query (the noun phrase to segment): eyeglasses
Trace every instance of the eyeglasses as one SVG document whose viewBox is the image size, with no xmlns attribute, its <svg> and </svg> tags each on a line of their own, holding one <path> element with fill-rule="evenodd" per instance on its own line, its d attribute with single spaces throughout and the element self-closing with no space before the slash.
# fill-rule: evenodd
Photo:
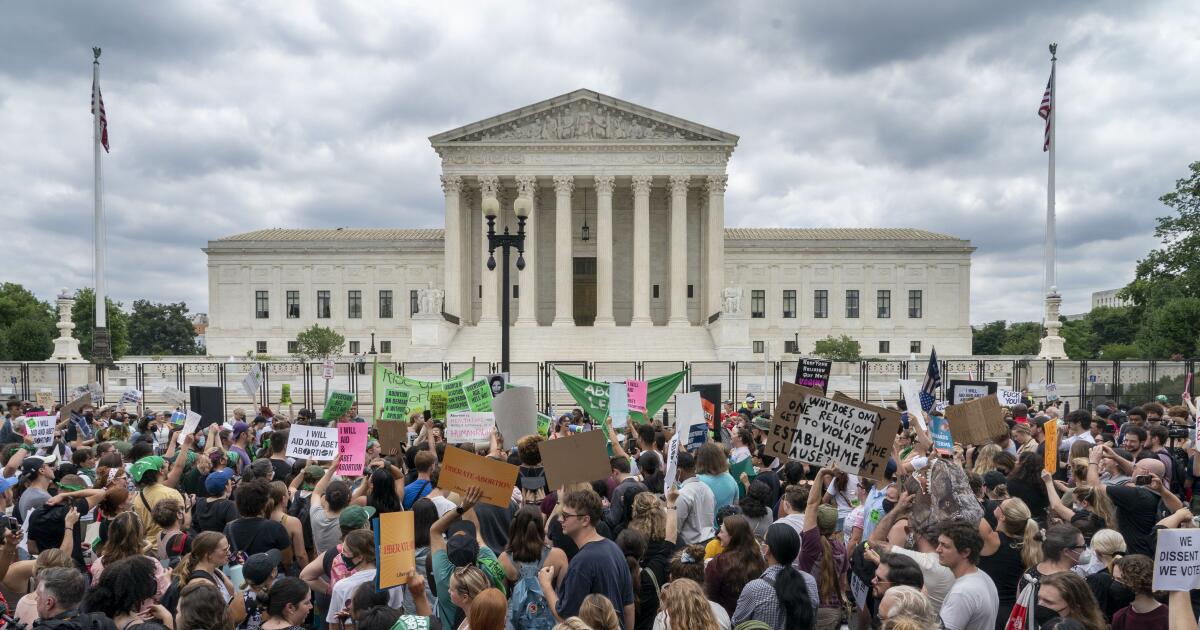
<svg viewBox="0 0 1200 630">
<path fill-rule="evenodd" d="M 565 521 L 571 518 L 579 518 L 586 515 L 582 514 L 574 514 L 564 511 L 562 513 L 562 520 Z"/>
<path fill-rule="evenodd" d="M 1087 546 L 1085 545 L 1074 545 L 1069 548 L 1069 549 L 1074 550 L 1083 550 L 1087 548 Z"/>
</svg>

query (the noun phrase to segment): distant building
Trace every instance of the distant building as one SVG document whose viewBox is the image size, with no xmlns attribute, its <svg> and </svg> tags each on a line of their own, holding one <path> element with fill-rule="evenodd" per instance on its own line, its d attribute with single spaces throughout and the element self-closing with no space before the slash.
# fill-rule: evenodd
<svg viewBox="0 0 1200 630">
<path fill-rule="evenodd" d="M 1131 305 L 1130 301 L 1118 297 L 1118 293 L 1123 289 L 1121 288 L 1108 290 L 1093 292 L 1091 298 L 1091 308 L 1094 309 L 1100 307 L 1122 307 Z"/>
<path fill-rule="evenodd" d="M 209 323 L 207 313 L 197 313 L 192 316 L 191 321 L 195 336 L 195 341 L 198 346 L 202 348 L 206 348 L 206 334 Z"/>
</svg>

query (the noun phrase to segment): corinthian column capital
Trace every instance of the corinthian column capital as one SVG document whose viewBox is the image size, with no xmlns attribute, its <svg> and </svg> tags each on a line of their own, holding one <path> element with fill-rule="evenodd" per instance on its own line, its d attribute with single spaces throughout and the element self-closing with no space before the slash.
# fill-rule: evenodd
<svg viewBox="0 0 1200 630">
<path fill-rule="evenodd" d="M 652 177 L 648 175 L 634 175 L 632 178 L 632 187 L 635 193 L 639 195 L 648 195 L 650 191 L 652 182 Z"/>
<path fill-rule="evenodd" d="M 457 194 L 461 193 L 462 187 L 462 177 L 455 175 L 444 175 L 440 177 L 443 191 L 445 195 Z"/>
<path fill-rule="evenodd" d="M 669 184 L 672 194 L 686 194 L 691 177 L 690 175 L 672 175 L 669 179 Z"/>
<path fill-rule="evenodd" d="M 515 178 L 517 184 L 518 196 L 529 198 L 534 196 L 536 192 L 537 186 L 536 176 L 530 175 L 520 175 Z"/>
<path fill-rule="evenodd" d="M 709 194 L 724 194 L 726 190 L 728 177 L 725 173 L 720 175 L 711 175 L 706 178 L 706 188 Z"/>
<path fill-rule="evenodd" d="M 478 178 L 482 192 L 484 197 L 496 197 L 499 187 L 499 177 L 495 175 L 480 175 Z"/>
<path fill-rule="evenodd" d="M 574 177 L 569 175 L 559 175 L 553 177 L 554 186 L 557 194 L 570 194 L 573 192 L 574 184 Z"/>
</svg>

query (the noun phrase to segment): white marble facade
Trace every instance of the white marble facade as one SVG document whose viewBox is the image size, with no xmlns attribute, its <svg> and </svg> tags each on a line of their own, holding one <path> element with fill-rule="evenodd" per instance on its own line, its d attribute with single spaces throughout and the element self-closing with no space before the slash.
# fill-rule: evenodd
<svg viewBox="0 0 1200 630">
<path fill-rule="evenodd" d="M 481 210 L 483 199 L 494 196 L 502 207 L 496 230 L 518 228 L 512 204 L 519 196 L 532 199 L 523 272 L 511 271 L 516 294 L 511 300 L 514 360 L 667 360 L 754 359 L 762 349 L 776 357 L 796 340 L 802 353 L 826 335 L 848 334 L 861 341 L 864 353 L 906 356 L 918 341 L 924 353 L 933 344 L 945 355 L 970 354 L 969 289 L 971 245 L 967 241 L 926 231 L 897 229 L 727 229 L 725 213 L 726 168 L 738 137 L 584 89 L 431 137 L 441 161 L 445 229 L 264 230 L 210 241 L 208 249 L 210 302 L 209 354 L 239 356 L 264 349 L 271 356 L 288 355 L 287 342 L 313 323 L 335 326 L 364 353 L 375 329 L 377 350 L 387 341 L 389 360 L 498 360 L 500 273 L 487 270 L 486 223 Z M 881 290 L 891 291 L 891 317 L 878 318 L 877 297 Z M 846 309 L 847 291 L 859 290 L 859 316 Z M 909 291 L 920 291 L 921 312 L 909 317 Z M 319 291 L 329 292 L 329 317 L 317 312 Z M 392 315 L 388 318 L 380 291 L 391 291 Z M 818 291 L 826 291 L 826 317 L 821 317 Z M 787 291 L 795 291 L 794 318 L 791 314 Z"/>
</svg>

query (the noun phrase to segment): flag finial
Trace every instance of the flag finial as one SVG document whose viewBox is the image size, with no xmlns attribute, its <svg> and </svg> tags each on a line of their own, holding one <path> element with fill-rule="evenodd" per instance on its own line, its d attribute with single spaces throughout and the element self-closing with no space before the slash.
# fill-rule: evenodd
<svg viewBox="0 0 1200 630">
<path fill-rule="evenodd" d="M 1049 46 L 1049 50 L 1052 56 L 1052 60 L 1055 60 L 1056 58 L 1057 43 L 1050 43 Z M 95 49 L 98 50 L 100 49 Z"/>
<path fill-rule="evenodd" d="M 98 60 L 101 54 L 101 48 L 99 47 L 93 47 L 94 58 L 94 62 L 98 62 Z"/>
</svg>

